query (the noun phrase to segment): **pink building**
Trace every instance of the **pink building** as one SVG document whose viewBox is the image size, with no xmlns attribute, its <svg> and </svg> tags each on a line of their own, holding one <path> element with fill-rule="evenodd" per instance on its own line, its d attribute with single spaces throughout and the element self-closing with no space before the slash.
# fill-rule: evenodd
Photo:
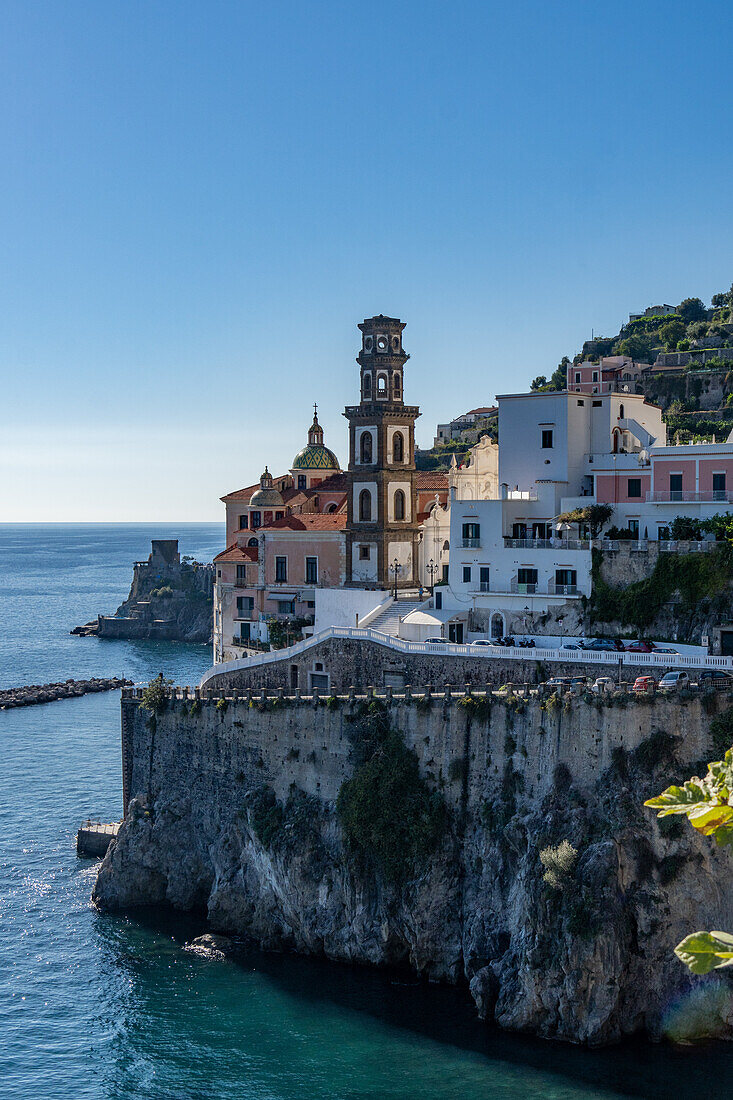
<svg viewBox="0 0 733 1100">
<path fill-rule="evenodd" d="M 605 394 L 613 392 L 622 392 L 626 386 L 633 393 L 633 384 L 643 371 L 651 369 L 649 364 L 637 363 L 627 355 L 603 357 L 599 362 L 585 361 L 579 364 L 571 364 L 568 368 L 568 378 L 567 387 L 569 391 L 597 394 Z"/>
</svg>

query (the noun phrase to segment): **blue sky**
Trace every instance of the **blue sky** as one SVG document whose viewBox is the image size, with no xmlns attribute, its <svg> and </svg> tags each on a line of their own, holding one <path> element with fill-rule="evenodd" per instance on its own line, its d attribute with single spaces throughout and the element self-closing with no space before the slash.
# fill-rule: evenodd
<svg viewBox="0 0 733 1100">
<path fill-rule="evenodd" d="M 592 332 L 615 332 L 630 310 L 723 290 L 733 281 L 730 7 L 722 3 L 402 3 L 90 2 L 17 0 L 0 10 L 0 365 L 0 521 L 220 519 L 219 495 L 256 480 L 264 463 L 281 473 L 305 440 L 313 400 L 318 401 L 328 443 L 346 464 L 346 424 L 340 413 L 357 395 L 358 321 L 379 311 L 406 319 L 406 398 L 422 407 L 417 442 L 429 446 L 437 423 L 550 372 Z"/>
</svg>

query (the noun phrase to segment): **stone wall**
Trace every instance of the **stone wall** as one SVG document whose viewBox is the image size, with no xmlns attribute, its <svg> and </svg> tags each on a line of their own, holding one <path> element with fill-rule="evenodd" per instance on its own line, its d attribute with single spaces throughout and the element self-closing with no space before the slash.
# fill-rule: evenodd
<svg viewBox="0 0 733 1100">
<path fill-rule="evenodd" d="M 456 696 L 438 696 L 429 701 L 383 696 L 381 711 L 416 755 L 423 780 L 446 800 L 448 823 L 438 849 L 415 865 L 408 881 L 396 884 L 351 857 L 342 839 L 335 803 L 344 781 L 352 776 L 369 734 L 369 699 L 264 699 L 175 696 L 155 716 L 143 707 L 140 696 L 126 689 L 122 702 L 127 814 L 102 865 L 94 893 L 96 904 L 109 909 L 166 902 L 182 909 L 204 908 L 214 930 L 252 936 L 261 946 L 362 963 L 406 966 L 436 980 L 467 981 L 480 1013 L 508 1027 L 597 1045 L 643 1029 L 660 1034 L 665 1006 L 696 983 L 672 955 L 672 946 L 694 928 L 733 927 L 733 860 L 685 826 L 663 834 L 642 801 L 710 756 L 710 716 L 731 703 L 725 694 L 681 701 L 667 698 L 497 697 L 466 705 Z M 539 850 L 568 839 L 579 854 L 565 893 L 544 885 Z M 276 829 L 264 833 L 253 809 L 263 790 L 277 800 Z"/>
<path fill-rule="evenodd" d="M 328 685 L 320 690 L 323 695 L 330 691 L 345 692 L 352 686 L 361 692 L 372 686 L 381 689 L 389 685 L 398 691 L 405 687 L 430 684 L 440 689 L 447 683 L 461 689 L 468 683 L 480 688 L 488 684 L 497 687 L 509 682 L 516 684 L 536 684 L 553 676 L 587 676 L 593 679 L 602 675 L 617 674 L 619 668 L 612 652 L 597 662 L 547 663 L 531 656 L 532 650 L 517 650 L 524 655 L 516 660 L 481 654 L 465 657 L 439 653 L 401 653 L 372 640 L 354 639 L 329 639 L 313 646 L 303 653 L 244 669 L 228 671 L 223 667 L 206 685 L 212 689 L 281 688 L 288 690 L 298 687 L 303 692 L 310 692 L 313 675 L 328 677 Z M 623 677 L 634 679 L 638 673 L 636 667 L 628 666 L 623 669 Z"/>
</svg>

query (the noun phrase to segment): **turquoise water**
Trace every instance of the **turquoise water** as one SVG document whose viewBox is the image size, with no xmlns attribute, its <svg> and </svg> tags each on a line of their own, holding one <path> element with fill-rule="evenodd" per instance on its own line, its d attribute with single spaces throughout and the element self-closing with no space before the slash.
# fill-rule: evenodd
<svg viewBox="0 0 733 1100">
<path fill-rule="evenodd" d="M 456 1100 L 469 1097 L 516 1098 L 691 1097 L 705 1090 L 722 1096 L 733 1077 L 733 1051 L 721 1046 L 685 1052 L 641 1043 L 596 1053 L 512 1036 L 480 1025 L 465 992 L 300 958 L 246 954 L 236 962 L 202 959 L 183 948 L 202 928 L 197 921 L 160 911 L 121 916 L 98 915 L 88 902 L 97 864 L 75 857 L 75 828 L 88 813 L 111 819 L 120 816 L 119 717 L 117 695 L 108 693 L 0 714 L 0 1098 L 219 1100 L 302 1100 L 378 1100 Z M 112 612 L 128 590 L 131 561 L 147 556 L 151 536 L 180 537 L 182 552 L 208 559 L 223 544 L 222 528 L 205 526 L 0 528 L 0 686 L 92 675 L 124 674 L 141 681 L 161 671 L 179 682 L 193 682 L 209 664 L 209 648 L 165 643 L 108 642 L 68 636 L 68 629 L 101 611 Z"/>
</svg>

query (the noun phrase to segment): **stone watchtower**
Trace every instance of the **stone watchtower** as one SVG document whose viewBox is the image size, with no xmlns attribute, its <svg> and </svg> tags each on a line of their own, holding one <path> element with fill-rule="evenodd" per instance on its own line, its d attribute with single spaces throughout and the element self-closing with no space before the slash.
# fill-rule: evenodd
<svg viewBox="0 0 733 1100">
<path fill-rule="evenodd" d="M 418 528 L 415 485 L 414 424 L 420 413 L 418 407 L 405 405 L 403 399 L 403 367 L 409 357 L 402 349 L 402 332 L 406 325 L 398 319 L 380 315 L 366 320 L 358 326 L 362 333 L 362 347 L 356 361 L 360 364 L 361 404 L 344 409 L 350 431 L 346 537 L 347 581 L 350 585 L 389 589 L 395 582 L 395 562 L 398 589 L 417 585 Z"/>
</svg>

